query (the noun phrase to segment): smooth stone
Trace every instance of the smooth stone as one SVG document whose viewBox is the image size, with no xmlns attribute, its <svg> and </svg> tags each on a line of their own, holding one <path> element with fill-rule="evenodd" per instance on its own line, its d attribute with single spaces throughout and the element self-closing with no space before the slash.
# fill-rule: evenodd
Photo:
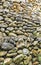
<svg viewBox="0 0 41 65">
<path fill-rule="evenodd" d="M 18 31 L 17 29 L 16 34 L 23 34 L 23 32 L 19 30 Z"/>
<path fill-rule="evenodd" d="M 1 48 L 5 50 L 9 50 L 13 48 L 14 48 L 13 44 L 6 42 L 4 42 L 1 47 Z"/>
<path fill-rule="evenodd" d="M 4 21 L 0 21 L 0 23 L 4 23 Z"/>
<path fill-rule="evenodd" d="M 40 62 L 37 61 L 33 62 L 33 65 L 38 65 L 39 63 Z"/>
<path fill-rule="evenodd" d="M 4 33 L 0 32 L 0 46 L 3 44 L 4 40 L 3 34 Z"/>
<path fill-rule="evenodd" d="M 25 45 L 24 43 L 19 42 L 18 44 L 16 44 L 17 48 L 23 48 Z M 20 44 L 19 43 L 20 43 Z"/>
<path fill-rule="evenodd" d="M 3 20 L 3 18 L 4 17 L 0 16 L 0 20 Z"/>
<path fill-rule="evenodd" d="M 6 17 L 5 20 L 6 21 L 9 23 L 10 22 L 11 24 L 12 20 L 11 19 L 5 16 Z"/>
<path fill-rule="evenodd" d="M 12 59 L 11 58 L 7 58 L 4 60 L 4 64 L 8 64 L 6 65 L 10 64 L 9 65 L 12 63 Z"/>
<path fill-rule="evenodd" d="M 18 54 L 22 54 L 22 50 L 18 50 L 17 52 Z"/>
<path fill-rule="evenodd" d="M 38 44 L 38 41 L 35 41 L 31 44 L 35 45 Z"/>
<path fill-rule="evenodd" d="M 13 60 L 15 63 L 21 62 L 23 60 L 24 56 L 23 54 L 19 54 L 21 55 L 17 55 Z"/>
<path fill-rule="evenodd" d="M 5 33 L 9 35 L 9 31 L 7 30 L 5 30 Z"/>
<path fill-rule="evenodd" d="M 10 65 L 15 65 L 15 63 L 11 63 Z"/>
<path fill-rule="evenodd" d="M 10 10 L 5 8 L 4 11 L 5 12 L 7 12 L 8 14 L 9 11 Z"/>
<path fill-rule="evenodd" d="M 11 32 L 10 34 L 9 32 L 9 36 L 13 36 L 16 37 L 17 35 L 16 34 Z"/>
<path fill-rule="evenodd" d="M 8 53 L 6 51 L 0 51 L 0 56 L 4 56 Z"/>
<path fill-rule="evenodd" d="M 41 31 L 41 27 L 37 27 L 37 31 Z"/>
<path fill-rule="evenodd" d="M 31 62 L 32 56 L 31 55 L 29 56 L 25 56 L 24 59 L 24 63 L 25 65 L 29 64 L 30 60 Z"/>
<path fill-rule="evenodd" d="M 5 28 L 9 26 L 5 23 L 1 23 L 3 24 L 0 24 L 0 28 L 1 27 Z"/>
<path fill-rule="evenodd" d="M 29 50 L 25 48 L 23 50 L 23 54 L 27 55 L 28 53 L 29 55 Z"/>
<path fill-rule="evenodd" d="M 1 28 L 1 31 L 4 32 L 6 30 L 3 28 Z"/>
<path fill-rule="evenodd" d="M 0 62 L 4 61 L 4 58 L 1 57 L 0 60 Z"/>
<path fill-rule="evenodd" d="M 8 27 L 7 30 L 12 31 L 13 29 L 13 27 Z"/>
<path fill-rule="evenodd" d="M 28 26 L 23 26 L 23 30 L 24 28 L 26 31 L 27 27 Z"/>
<path fill-rule="evenodd" d="M 17 53 L 9 53 L 5 56 L 9 57 L 13 57 L 17 55 Z"/>
<path fill-rule="evenodd" d="M 13 21 L 13 23 L 10 23 L 9 26 L 10 26 L 13 27 L 11 26 L 16 27 L 16 25 Z"/>
<path fill-rule="evenodd" d="M 38 55 L 38 60 L 41 64 L 41 55 Z"/>
<path fill-rule="evenodd" d="M 3 7 L 9 7 L 10 5 L 11 4 L 7 1 L 6 0 L 3 4 Z"/>
<path fill-rule="evenodd" d="M 22 62 L 20 62 L 20 65 L 24 65 L 24 63 Z"/>
<path fill-rule="evenodd" d="M 30 61 L 28 65 L 32 65 L 32 61 Z"/>
<path fill-rule="evenodd" d="M 4 11 L 2 10 L 4 9 L 0 8 L 0 13 Z"/>
<path fill-rule="evenodd" d="M 10 53 L 16 53 L 18 49 L 16 47 L 14 48 L 13 49 L 8 52 Z"/>
</svg>

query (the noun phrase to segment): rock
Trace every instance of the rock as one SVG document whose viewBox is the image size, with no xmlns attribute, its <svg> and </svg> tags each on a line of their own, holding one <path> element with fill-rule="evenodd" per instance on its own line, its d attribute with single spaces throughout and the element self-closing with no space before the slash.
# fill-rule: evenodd
<svg viewBox="0 0 41 65">
<path fill-rule="evenodd" d="M 23 54 L 27 55 L 28 53 L 29 55 L 29 50 L 25 48 L 23 50 Z"/>
<path fill-rule="evenodd" d="M 1 23 L 3 24 L 0 24 L 0 28 L 1 27 L 5 28 L 9 26 L 5 23 Z"/>
<path fill-rule="evenodd" d="M 32 65 L 32 64 L 31 60 L 28 65 Z"/>
<path fill-rule="evenodd" d="M 0 60 L 0 62 L 4 61 L 4 58 L 1 57 Z"/>
<path fill-rule="evenodd" d="M 23 48 L 25 45 L 24 43 L 21 43 L 20 42 L 16 44 L 17 48 Z M 19 43 L 20 43 L 20 44 Z"/>
<path fill-rule="evenodd" d="M 18 50 L 17 52 L 18 54 L 22 54 L 22 50 Z"/>
<path fill-rule="evenodd" d="M 0 16 L 0 20 L 3 20 L 3 18 L 4 17 Z"/>
<path fill-rule="evenodd" d="M 38 44 L 38 41 L 35 41 L 31 44 L 35 45 Z"/>
<path fill-rule="evenodd" d="M 32 49 L 32 52 L 34 56 L 37 56 L 38 52 L 37 50 Z"/>
<path fill-rule="evenodd" d="M 27 55 L 25 59 L 24 57 L 24 64 L 26 65 L 30 63 L 28 62 L 30 62 L 32 57 L 31 56 L 30 54 L 29 58 Z"/>
<path fill-rule="evenodd" d="M 13 57 L 17 55 L 17 53 L 9 53 L 5 56 L 9 57 Z"/>
<path fill-rule="evenodd" d="M 22 36 L 23 32 L 19 30 L 18 30 L 17 29 L 16 34 L 21 34 Z"/>
<path fill-rule="evenodd" d="M 0 34 L 0 47 L 4 41 L 3 33 L 1 31 Z"/>
<path fill-rule="evenodd" d="M 14 33 L 9 33 L 9 36 L 13 36 L 15 37 L 18 36 Z"/>
<path fill-rule="evenodd" d="M 23 54 L 19 54 L 21 55 L 17 55 L 13 60 L 15 63 L 21 62 L 23 60 L 24 56 Z"/>
<path fill-rule="evenodd" d="M 1 31 L 4 32 L 6 30 L 3 28 L 1 28 Z"/>
<path fill-rule="evenodd" d="M 12 31 L 13 29 L 13 27 L 8 27 L 7 29 L 8 31 Z"/>
<path fill-rule="evenodd" d="M 38 55 L 38 60 L 41 64 L 41 55 Z"/>
<path fill-rule="evenodd" d="M 20 65 L 24 65 L 24 63 L 22 62 L 20 62 Z"/>
<path fill-rule="evenodd" d="M 4 11 L 5 12 L 7 12 L 8 14 L 9 11 L 10 10 L 5 8 Z"/>
<path fill-rule="evenodd" d="M 4 42 L 1 47 L 1 48 L 5 50 L 9 50 L 13 48 L 14 47 L 13 44 L 5 42 Z"/>
<path fill-rule="evenodd" d="M 40 62 L 36 61 L 32 64 L 34 65 L 38 65 L 39 63 Z"/>
<path fill-rule="evenodd" d="M 4 56 L 8 53 L 6 51 L 0 51 L 0 56 Z"/>
<path fill-rule="evenodd" d="M 7 7 L 5 8 L 9 7 L 10 3 L 7 1 L 6 0 L 3 4 L 3 7 Z"/>
<path fill-rule="evenodd" d="M 11 63 L 10 65 L 15 65 L 15 63 Z"/>
<path fill-rule="evenodd" d="M 6 65 L 10 64 L 9 65 L 12 63 L 12 59 L 11 58 L 7 58 L 4 60 L 4 64 L 8 64 Z"/>
<path fill-rule="evenodd" d="M 4 21 L 0 21 L 0 23 L 4 23 Z"/>
<path fill-rule="evenodd" d="M 37 27 L 37 31 L 41 31 L 41 27 Z"/>
</svg>

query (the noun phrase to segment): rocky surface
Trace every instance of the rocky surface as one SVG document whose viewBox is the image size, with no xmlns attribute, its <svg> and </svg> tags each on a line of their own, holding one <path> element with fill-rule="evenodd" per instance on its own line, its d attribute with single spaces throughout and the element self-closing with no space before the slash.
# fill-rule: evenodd
<svg viewBox="0 0 41 65">
<path fill-rule="evenodd" d="M 29 0 L 25 2 L 21 2 L 19 1 L 18 3 L 18 0 L 17 1 L 11 0 L 0 0 L 0 65 L 41 65 L 41 0 Z"/>
</svg>

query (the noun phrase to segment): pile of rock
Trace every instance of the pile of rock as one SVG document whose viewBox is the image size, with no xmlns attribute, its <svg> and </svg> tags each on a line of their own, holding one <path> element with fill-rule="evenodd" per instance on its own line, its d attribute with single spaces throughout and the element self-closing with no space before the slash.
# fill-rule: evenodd
<svg viewBox="0 0 41 65">
<path fill-rule="evenodd" d="M 41 2 L 33 0 L 33 3 L 32 0 L 27 1 L 29 2 L 19 2 L 8 0 L 1 0 L 0 3 L 0 65 L 41 65 Z"/>
</svg>

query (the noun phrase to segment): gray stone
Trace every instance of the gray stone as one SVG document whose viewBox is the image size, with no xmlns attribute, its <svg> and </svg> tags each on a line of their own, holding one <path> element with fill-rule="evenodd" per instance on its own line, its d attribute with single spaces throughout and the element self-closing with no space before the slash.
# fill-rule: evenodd
<svg viewBox="0 0 41 65">
<path fill-rule="evenodd" d="M 4 17 L 0 16 L 0 20 L 3 20 L 3 18 Z"/>
<path fill-rule="evenodd" d="M 25 48 L 23 50 L 23 54 L 27 55 L 28 53 L 29 55 L 29 50 Z"/>
<path fill-rule="evenodd" d="M 6 50 L 10 50 L 11 49 L 14 47 L 13 44 L 5 42 L 4 42 L 1 47 Z"/>
</svg>

